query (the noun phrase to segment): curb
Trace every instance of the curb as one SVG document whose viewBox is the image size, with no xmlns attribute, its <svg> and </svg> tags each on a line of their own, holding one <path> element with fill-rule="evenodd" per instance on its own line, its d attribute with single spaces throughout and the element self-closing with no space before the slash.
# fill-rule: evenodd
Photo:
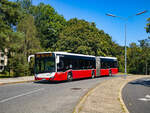
<svg viewBox="0 0 150 113">
<path fill-rule="evenodd" d="M 11 84 L 24 83 L 31 82 L 35 82 L 37 80 L 28 80 L 24 81 L 20 81 L 12 82 L 4 83 L 0 83 L 0 86 L 4 85 Z"/>
<path fill-rule="evenodd" d="M 86 93 L 82 96 L 77 104 L 74 109 L 72 113 L 79 113 L 80 112 L 82 108 L 82 104 L 84 103 L 87 98 L 94 90 L 95 89 L 98 87 L 100 87 L 98 86 L 102 84 L 98 83 L 96 86 L 87 91 L 87 93 Z M 103 82 L 106 81 L 105 79 Z"/>
<path fill-rule="evenodd" d="M 120 87 L 120 90 L 119 90 L 119 100 L 120 100 L 121 106 L 123 110 L 125 113 L 129 113 L 129 112 L 125 104 L 124 103 L 123 99 L 122 99 L 122 90 L 125 87 L 125 85 L 129 83 L 131 81 L 126 82 Z M 132 80 L 131 80 L 132 81 Z"/>
<path fill-rule="evenodd" d="M 78 113 L 82 110 L 82 106 L 90 94 L 93 93 L 94 90 L 102 84 L 98 83 L 95 87 L 91 88 L 88 92 L 87 90 L 87 94 L 86 92 L 80 99 L 74 108 L 72 113 Z M 120 102 L 122 110 L 126 113 L 130 113 L 129 112 L 123 100 L 122 95 L 122 90 L 125 86 L 127 84 L 132 81 L 143 78 L 148 77 L 146 76 L 144 77 L 138 77 L 134 79 L 130 80 L 124 79 L 124 82 L 119 89 L 118 94 L 118 101 Z M 104 82 L 107 80 L 102 81 Z"/>
<path fill-rule="evenodd" d="M 141 77 L 131 80 L 129 80 L 122 85 L 119 91 L 119 99 L 121 103 L 122 108 L 125 113 L 129 113 L 129 112 L 125 104 L 124 103 L 122 96 L 122 90 L 125 86 L 126 85 L 130 82 L 138 79 L 147 78 L 145 77 Z"/>
</svg>

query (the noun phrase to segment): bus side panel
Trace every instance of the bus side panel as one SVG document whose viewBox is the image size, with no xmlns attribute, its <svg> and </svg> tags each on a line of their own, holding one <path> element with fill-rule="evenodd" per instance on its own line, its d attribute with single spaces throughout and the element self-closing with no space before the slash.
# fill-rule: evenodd
<svg viewBox="0 0 150 113">
<path fill-rule="evenodd" d="M 83 70 L 83 76 L 82 74 L 83 78 L 91 77 L 92 74 L 92 70 L 90 69 L 88 70 Z"/>
<path fill-rule="evenodd" d="M 109 69 L 100 69 L 100 72 L 101 76 L 109 75 Z"/>
<path fill-rule="evenodd" d="M 72 72 L 73 76 L 73 80 L 74 79 L 84 78 L 91 77 L 92 70 L 90 69 L 88 70 L 73 70 Z"/>
<path fill-rule="evenodd" d="M 75 79 L 79 78 L 79 73 L 80 75 L 79 70 L 74 70 L 72 71 L 73 77 L 73 79 Z"/>
<path fill-rule="evenodd" d="M 73 70 L 71 71 L 73 76 L 73 80 L 74 79 L 87 78 L 92 76 L 92 69 L 87 69 L 89 70 Z M 62 81 L 67 80 L 67 74 L 69 71 L 65 72 L 57 72 L 55 75 L 54 79 L 52 80 L 57 81 Z M 95 73 L 96 75 L 96 71 L 95 69 Z"/>
<path fill-rule="evenodd" d="M 72 70 L 71 73 L 72 71 L 73 79 L 77 79 L 84 78 L 91 77 L 92 71 L 91 69 L 87 70 Z M 68 72 L 58 72 L 55 74 L 55 78 L 52 80 L 57 81 L 62 81 L 67 80 L 67 73 L 71 71 L 67 71 Z"/>
<path fill-rule="evenodd" d="M 118 72 L 118 68 L 111 68 L 112 75 L 113 74 L 117 74 Z"/>
<path fill-rule="evenodd" d="M 62 81 L 67 80 L 67 73 L 65 72 L 57 72 L 55 75 L 54 81 Z"/>
</svg>

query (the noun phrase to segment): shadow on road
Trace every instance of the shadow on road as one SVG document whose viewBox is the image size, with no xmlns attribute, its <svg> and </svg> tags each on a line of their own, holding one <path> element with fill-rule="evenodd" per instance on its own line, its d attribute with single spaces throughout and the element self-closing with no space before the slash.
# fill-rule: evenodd
<svg viewBox="0 0 150 113">
<path fill-rule="evenodd" d="M 150 87 L 150 78 L 146 78 L 148 79 L 140 79 L 130 82 L 129 83 L 129 84 L 136 85 L 143 85 L 147 87 Z"/>
</svg>

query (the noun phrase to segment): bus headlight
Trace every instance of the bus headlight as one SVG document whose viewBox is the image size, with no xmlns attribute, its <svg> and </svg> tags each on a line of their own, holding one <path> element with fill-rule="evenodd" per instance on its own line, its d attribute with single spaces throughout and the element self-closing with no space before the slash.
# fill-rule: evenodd
<svg viewBox="0 0 150 113">
<path fill-rule="evenodd" d="M 50 78 L 54 78 L 55 74 L 55 72 L 53 72 L 52 71 L 51 76 Z"/>
</svg>

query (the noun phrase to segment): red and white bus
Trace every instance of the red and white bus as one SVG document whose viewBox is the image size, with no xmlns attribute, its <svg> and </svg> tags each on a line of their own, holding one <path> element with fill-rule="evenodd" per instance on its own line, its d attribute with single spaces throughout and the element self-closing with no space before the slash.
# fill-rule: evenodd
<svg viewBox="0 0 150 113">
<path fill-rule="evenodd" d="M 35 68 L 34 66 L 35 74 L 35 80 L 43 80 L 58 81 L 62 81 L 67 80 L 69 81 L 74 79 L 85 78 L 89 77 L 93 78 L 97 76 L 112 76 L 110 75 L 115 74 L 118 72 L 117 63 L 117 58 L 113 57 L 97 57 L 89 55 L 78 54 L 63 52 L 39 52 L 34 55 L 35 57 Z"/>
<path fill-rule="evenodd" d="M 103 76 L 107 75 L 112 76 L 112 74 L 117 74 L 118 72 L 118 67 L 117 58 L 115 57 L 100 57 L 100 75 Z"/>
</svg>

